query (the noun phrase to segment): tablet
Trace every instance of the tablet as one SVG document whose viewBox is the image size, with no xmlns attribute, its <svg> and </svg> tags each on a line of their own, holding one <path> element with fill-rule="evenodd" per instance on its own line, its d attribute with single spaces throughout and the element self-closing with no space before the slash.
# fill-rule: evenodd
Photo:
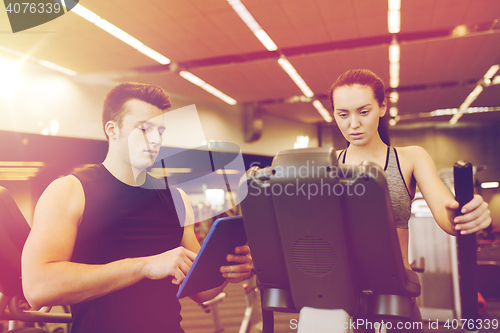
<svg viewBox="0 0 500 333">
<path fill-rule="evenodd" d="M 225 280 L 220 271 L 220 267 L 231 265 L 226 259 L 226 255 L 234 253 L 234 248 L 240 246 L 245 245 L 247 242 L 242 216 L 236 216 L 217 219 L 213 224 L 194 261 L 181 285 L 177 294 L 178 299 L 217 287 L 223 284 Z"/>
</svg>

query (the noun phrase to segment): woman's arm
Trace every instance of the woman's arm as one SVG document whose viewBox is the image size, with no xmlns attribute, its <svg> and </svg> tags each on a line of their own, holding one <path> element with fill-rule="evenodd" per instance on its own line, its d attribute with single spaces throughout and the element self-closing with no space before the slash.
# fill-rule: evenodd
<svg viewBox="0 0 500 333">
<path fill-rule="evenodd" d="M 423 148 L 416 146 L 406 147 L 408 151 L 406 156 L 410 157 L 413 164 L 413 174 L 420 190 L 430 209 L 438 225 L 447 233 L 454 235 L 459 231 L 463 234 L 473 233 L 485 228 L 491 224 L 490 212 L 487 204 L 480 195 L 475 195 L 473 199 L 463 207 L 462 212 L 465 215 L 456 216 L 456 211 L 459 206 L 459 204 L 444 185 L 438 175 L 435 165 L 430 156 Z"/>
</svg>

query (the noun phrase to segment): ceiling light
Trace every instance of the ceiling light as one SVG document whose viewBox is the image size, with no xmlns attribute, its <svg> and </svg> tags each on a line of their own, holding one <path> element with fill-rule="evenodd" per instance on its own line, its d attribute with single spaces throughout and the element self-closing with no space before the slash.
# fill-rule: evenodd
<svg viewBox="0 0 500 333">
<path fill-rule="evenodd" d="M 250 29 L 251 30 L 253 31 L 261 28 L 254 18 L 246 8 L 241 2 L 240 0 L 228 0 L 228 2 L 233 8 L 240 17 Z"/>
<path fill-rule="evenodd" d="M 191 73 L 187 71 L 180 71 L 179 73 L 181 77 L 200 87 L 215 96 L 219 98 L 225 102 L 231 105 L 235 105 L 237 104 L 236 100 L 233 99 L 207 83 L 201 79 Z"/>
<path fill-rule="evenodd" d="M 325 121 L 330 122 L 333 120 L 330 114 L 318 99 L 313 102 L 313 105 L 324 119 Z"/>
<path fill-rule="evenodd" d="M 164 65 L 169 64 L 170 60 L 164 56 L 145 45 L 140 41 L 124 31 L 87 9 L 78 3 L 71 11 L 99 27 L 129 45 L 136 49 L 140 52 L 152 59 Z"/>
<path fill-rule="evenodd" d="M 499 186 L 499 182 L 485 182 L 481 183 L 481 188 L 485 189 L 488 188 L 498 188 Z"/>
<path fill-rule="evenodd" d="M 500 68 L 500 65 L 496 64 L 490 67 L 490 68 L 484 76 L 485 79 L 489 79 L 493 78 L 493 77 Z"/>
<path fill-rule="evenodd" d="M 453 30 L 451 35 L 454 37 L 462 37 L 468 34 L 469 33 L 469 29 L 468 28 L 466 25 L 457 25 Z"/>
<path fill-rule="evenodd" d="M 25 162 L 19 161 L 0 161 L 0 167 L 13 167 L 32 166 L 36 166 L 40 167 L 44 166 L 44 162 L 33 162 L 29 161 Z"/>
<path fill-rule="evenodd" d="M 491 84 L 500 84 L 500 75 L 496 75 L 498 76 L 495 76 L 492 80 Z"/>
<path fill-rule="evenodd" d="M 165 65 L 170 63 L 170 60 L 161 54 L 143 44 L 138 49 L 140 52 L 154 60 L 161 64 Z"/>
<path fill-rule="evenodd" d="M 129 45 L 137 49 L 141 46 L 144 44 L 138 40 L 119 28 L 107 21 L 103 19 L 101 19 L 95 23 L 97 26 Z"/>
<path fill-rule="evenodd" d="M 272 51 L 278 50 L 276 45 L 264 30 L 263 30 L 243 4 L 242 4 L 240 0 L 228 0 L 228 2 L 232 7 L 235 11 L 264 46 L 265 46 L 267 50 Z"/>
<path fill-rule="evenodd" d="M 68 75 L 76 75 L 77 73 L 77 72 L 63 67 L 53 63 L 43 60 L 38 60 L 37 62 L 41 65 L 48 68 L 64 73 Z"/>
<path fill-rule="evenodd" d="M 252 32 L 254 33 L 254 34 L 266 48 L 266 49 L 270 51 L 274 51 L 277 50 L 277 46 L 276 45 L 263 29 L 259 29 Z"/>
<path fill-rule="evenodd" d="M 399 99 L 399 93 L 396 91 L 391 91 L 389 96 L 391 104 L 392 103 L 397 103 Z"/>
<path fill-rule="evenodd" d="M 85 19 L 94 24 L 100 20 L 101 20 L 101 17 L 91 11 L 87 9 L 81 5 L 78 5 L 73 7 L 72 12 L 75 13 Z"/>
<path fill-rule="evenodd" d="M 303 148 L 307 148 L 308 146 L 309 141 L 309 137 L 307 136 L 298 136 L 296 141 L 294 144 L 294 149 Z"/>
<path fill-rule="evenodd" d="M 400 66 L 399 62 L 395 63 L 392 63 L 391 61 L 389 69 L 390 71 L 390 84 L 391 88 L 397 88 L 399 85 L 399 76 Z"/>
<path fill-rule="evenodd" d="M 389 112 L 391 117 L 396 117 L 398 114 L 398 108 L 394 106 L 392 107 L 390 107 Z"/>
<path fill-rule="evenodd" d="M 283 56 L 278 59 L 278 62 L 280 65 L 287 73 L 291 78 L 304 94 L 307 97 L 311 97 L 315 95 L 312 91 L 290 63 L 287 59 Z"/>
<path fill-rule="evenodd" d="M 29 180 L 30 177 L 28 176 L 23 175 L 23 176 L 8 175 L 1 175 L 0 173 L 0 180 L 3 181 L 25 181 Z"/>
<path fill-rule="evenodd" d="M 35 167 L 25 167 L 27 168 L 19 167 L 2 167 L 4 168 L 0 168 L 0 173 L 25 173 L 30 174 L 37 173 L 39 170 L 39 168 Z"/>
<path fill-rule="evenodd" d="M 242 172 L 242 171 L 235 169 L 218 169 L 217 171 L 216 169 L 216 174 L 223 174 L 232 175 L 241 174 Z"/>
<path fill-rule="evenodd" d="M 399 85 L 399 77 L 391 77 L 390 80 L 390 87 L 393 88 L 397 88 Z"/>
<path fill-rule="evenodd" d="M 391 11 L 399 11 L 401 7 L 401 0 L 389 0 L 388 3 L 388 10 Z"/>
<path fill-rule="evenodd" d="M 482 81 L 487 78 L 489 80 L 500 68 L 498 64 L 491 66 L 489 70 L 485 74 L 482 80 L 479 81 L 473 91 L 467 96 L 465 100 L 459 108 L 458 112 L 450 119 L 449 124 L 456 124 L 461 117 L 465 110 L 467 110 L 472 103 L 480 94 L 483 90 Z M 495 81 L 496 77 L 495 79 L 492 81 Z"/>
<path fill-rule="evenodd" d="M 400 45 L 396 42 L 394 43 L 393 41 L 389 47 L 389 61 L 392 63 L 399 63 L 400 59 Z"/>
<path fill-rule="evenodd" d="M 399 10 L 389 10 L 388 13 L 388 29 L 389 33 L 393 34 L 401 32 L 400 31 L 400 27 L 401 23 L 400 12 Z"/>
</svg>

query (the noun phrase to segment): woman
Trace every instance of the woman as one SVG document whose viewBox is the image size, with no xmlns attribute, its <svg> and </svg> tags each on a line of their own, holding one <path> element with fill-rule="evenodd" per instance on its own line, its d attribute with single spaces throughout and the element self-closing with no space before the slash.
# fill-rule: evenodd
<svg viewBox="0 0 500 333">
<path fill-rule="evenodd" d="M 452 235 L 473 233 L 489 226 L 491 222 L 489 207 L 478 194 L 462 208 L 463 216 L 455 216 L 455 211 L 459 206 L 439 178 L 434 164 L 430 156 L 423 148 L 416 146 L 400 147 L 396 148 L 390 147 L 386 129 L 380 121 L 388 109 L 383 82 L 378 76 L 369 70 L 362 69 L 348 71 L 341 75 L 332 86 L 330 92 L 330 97 L 335 120 L 343 135 L 349 143 L 348 149 L 336 152 L 340 163 L 357 165 L 364 161 L 370 161 L 384 167 L 388 184 L 401 249 L 405 266 L 410 269 L 408 258 L 408 242 L 409 236 L 408 223 L 411 213 L 411 201 L 414 196 L 417 184 L 435 219 L 441 228 L 446 232 Z M 422 320 L 415 304 L 415 320 Z"/>
</svg>

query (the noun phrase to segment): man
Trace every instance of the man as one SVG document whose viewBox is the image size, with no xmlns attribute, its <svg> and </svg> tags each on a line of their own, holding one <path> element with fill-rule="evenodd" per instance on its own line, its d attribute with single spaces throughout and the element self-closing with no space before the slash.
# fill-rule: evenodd
<svg viewBox="0 0 500 333">
<path fill-rule="evenodd" d="M 34 308 L 60 304 L 71 304 L 74 321 L 72 333 L 124 332 L 183 332 L 180 326 L 180 305 L 175 295 L 179 285 L 187 273 L 200 247 L 194 233 L 194 215 L 184 192 L 177 190 L 162 189 L 145 171 L 154 162 L 160 147 L 164 130 L 163 115 L 171 105 L 168 94 L 161 88 L 137 83 L 124 83 L 110 90 L 106 96 L 103 108 L 103 127 L 109 142 L 109 150 L 103 163 L 56 180 L 49 185 L 40 198 L 35 210 L 33 225 L 23 252 L 22 265 L 24 295 Z M 249 277 L 252 260 L 247 246 L 235 248 L 235 254 L 228 255 L 228 261 L 238 262 L 238 265 L 221 267 L 221 273 L 227 280 L 223 286 L 193 296 L 194 301 L 201 302 L 216 296 L 228 282 L 239 282 Z M 184 211 L 175 212 L 174 197 L 180 197 L 184 202 Z"/>
</svg>

